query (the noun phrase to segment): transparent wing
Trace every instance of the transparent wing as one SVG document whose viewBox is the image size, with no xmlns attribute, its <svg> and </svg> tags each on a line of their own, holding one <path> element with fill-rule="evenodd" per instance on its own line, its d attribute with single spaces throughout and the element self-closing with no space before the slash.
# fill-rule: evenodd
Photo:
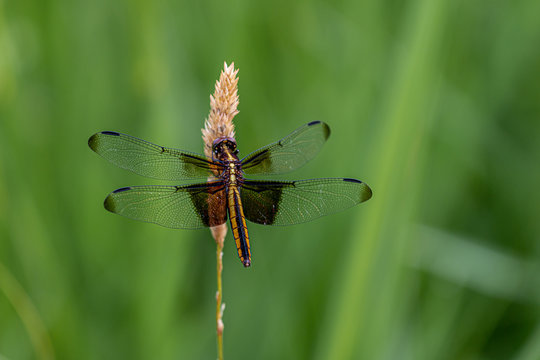
<svg viewBox="0 0 540 360">
<path fill-rule="evenodd" d="M 242 159 L 242 170 L 247 174 L 272 174 L 285 173 L 297 169 L 316 156 L 331 133 L 328 125 L 323 122 L 315 121 L 307 124 L 299 128 L 281 140 L 261 148 Z"/>
<path fill-rule="evenodd" d="M 136 220 L 153 223 L 170 228 L 194 229 L 223 224 L 227 218 L 225 187 L 221 181 L 181 186 L 137 186 L 120 188 L 109 194 L 105 200 L 104 205 L 108 211 Z"/>
<path fill-rule="evenodd" d="M 365 201 L 371 198 L 372 192 L 368 185 L 356 179 L 340 178 L 327 178 L 325 179 L 318 179 L 295 181 L 262 181 L 246 180 L 240 190 L 245 217 L 253 222 L 265 225 L 290 225 L 310 221 L 320 217 L 341 211 Z"/>
<path fill-rule="evenodd" d="M 211 175 L 211 170 L 222 165 L 212 163 L 204 157 L 200 155 L 179 150 L 160 146 L 131 136 L 115 132 L 108 131 L 104 131 L 95 134 L 89 138 L 88 144 L 91 149 L 112 163 L 120 167 L 131 171 L 143 176 L 164 180 L 180 180 L 198 178 L 204 178 Z"/>
</svg>

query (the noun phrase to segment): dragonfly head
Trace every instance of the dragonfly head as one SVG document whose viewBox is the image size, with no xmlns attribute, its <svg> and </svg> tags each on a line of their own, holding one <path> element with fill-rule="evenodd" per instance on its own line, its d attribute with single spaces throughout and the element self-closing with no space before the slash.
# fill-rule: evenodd
<svg viewBox="0 0 540 360">
<path fill-rule="evenodd" d="M 214 157 L 220 160 L 227 160 L 228 157 L 227 154 L 238 154 L 237 145 L 235 139 L 228 137 L 220 137 L 213 141 L 212 150 Z"/>
</svg>

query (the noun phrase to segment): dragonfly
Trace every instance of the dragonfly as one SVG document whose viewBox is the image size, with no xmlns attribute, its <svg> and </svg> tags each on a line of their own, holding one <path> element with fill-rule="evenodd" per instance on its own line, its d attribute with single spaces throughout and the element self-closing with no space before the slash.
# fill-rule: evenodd
<svg viewBox="0 0 540 360">
<path fill-rule="evenodd" d="M 239 257 L 244 267 L 251 266 L 250 243 L 246 221 L 264 225 L 289 225 L 307 222 L 323 216 L 342 211 L 372 198 L 372 191 L 368 185 L 359 180 L 351 178 L 323 178 L 291 181 L 261 180 L 250 179 L 245 176 L 282 174 L 299 168 L 316 156 L 330 135 L 330 129 L 325 122 L 313 121 L 300 127 L 280 140 L 265 146 L 239 160 L 236 140 L 229 137 L 219 137 L 212 143 L 212 158 L 181 150 L 157 145 L 132 136 L 112 131 L 103 131 L 90 136 L 88 143 L 91 149 L 115 165 L 146 177 L 172 181 L 207 179 L 203 182 L 181 185 L 128 186 L 114 190 L 104 199 L 105 210 L 136 220 L 153 223 L 169 228 L 182 229 L 197 229 L 221 225 L 229 221 Z"/>
</svg>

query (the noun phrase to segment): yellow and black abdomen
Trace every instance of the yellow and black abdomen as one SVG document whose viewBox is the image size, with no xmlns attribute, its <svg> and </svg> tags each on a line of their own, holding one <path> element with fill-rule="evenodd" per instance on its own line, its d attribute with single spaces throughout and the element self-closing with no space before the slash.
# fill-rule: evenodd
<svg viewBox="0 0 540 360">
<path fill-rule="evenodd" d="M 228 193 L 228 208 L 231 227 L 236 244 L 239 257 L 245 267 L 249 267 L 251 264 L 251 259 L 249 238 L 245 218 L 241 200 L 238 188 L 236 185 L 230 185 Z"/>
</svg>

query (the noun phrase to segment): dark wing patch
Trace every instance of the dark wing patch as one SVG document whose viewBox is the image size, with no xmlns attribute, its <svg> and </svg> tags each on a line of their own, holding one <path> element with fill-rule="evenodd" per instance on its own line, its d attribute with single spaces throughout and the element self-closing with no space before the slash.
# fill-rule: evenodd
<svg viewBox="0 0 540 360">
<path fill-rule="evenodd" d="M 212 175 L 211 170 L 221 166 L 220 164 L 214 164 L 202 156 L 176 149 L 159 146 L 132 136 L 110 131 L 105 131 L 95 134 L 89 138 L 88 144 L 91 149 L 112 163 L 120 167 L 131 171 L 143 176 L 164 180 L 180 180 L 187 179 L 204 178 Z"/>
<path fill-rule="evenodd" d="M 245 217 L 252 222 L 265 225 L 274 225 L 275 219 L 280 207 L 281 197 L 284 187 L 294 187 L 294 182 L 264 181 L 259 181 L 245 180 L 245 182 L 240 188 L 240 193 Z"/>
<path fill-rule="evenodd" d="M 245 216 L 250 221 L 265 225 L 291 225 L 310 221 L 320 217 L 338 212 L 368 200 L 372 196 L 372 192 L 368 185 L 358 180 L 338 178 L 327 178 L 325 179 L 318 179 L 295 181 L 262 181 L 246 180 L 240 190 Z"/>
<path fill-rule="evenodd" d="M 326 123 L 318 121 L 314 121 L 299 128 L 281 140 L 261 148 L 242 159 L 242 170 L 247 174 L 272 174 L 285 173 L 296 169 L 302 166 L 317 155 L 330 134 L 330 129 Z"/>
<path fill-rule="evenodd" d="M 104 205 L 108 211 L 136 220 L 153 223 L 170 228 L 195 229 L 223 224 L 227 219 L 225 187 L 221 181 L 204 183 L 182 186 L 135 186 L 118 189 L 109 194 L 105 200 Z"/>
</svg>

